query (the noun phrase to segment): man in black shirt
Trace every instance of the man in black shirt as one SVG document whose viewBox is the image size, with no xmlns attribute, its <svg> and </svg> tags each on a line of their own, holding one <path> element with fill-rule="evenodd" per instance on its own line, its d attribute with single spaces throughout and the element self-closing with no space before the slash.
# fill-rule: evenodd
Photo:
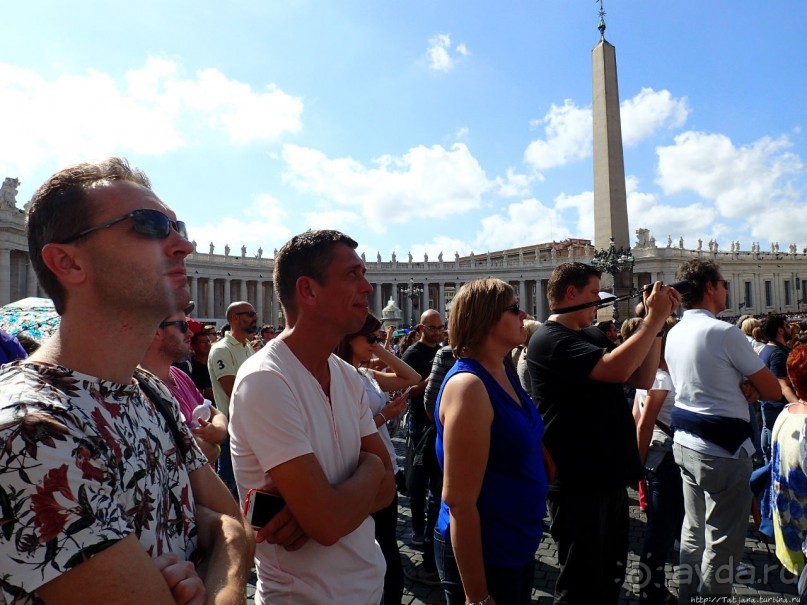
<svg viewBox="0 0 807 605">
<path fill-rule="evenodd" d="M 206 399 L 213 401 L 214 399 L 210 374 L 207 365 L 207 359 L 210 351 L 211 345 L 210 337 L 203 329 L 193 334 L 191 341 L 192 354 L 190 359 L 191 369 L 191 377 L 195 385 Z"/>
<path fill-rule="evenodd" d="M 421 375 L 421 380 L 411 391 L 409 400 L 410 404 L 407 445 L 407 485 L 409 494 L 413 532 L 412 545 L 424 547 L 424 560 L 422 568 L 418 568 L 415 574 L 408 574 L 410 579 L 429 584 L 439 584 L 432 546 L 432 535 L 439 507 L 441 481 L 434 451 L 434 432 L 426 430 L 434 424 L 433 418 L 428 418 L 424 404 L 424 394 L 433 360 L 444 337 L 445 327 L 439 312 L 429 308 L 422 315 L 418 328 L 420 335 L 419 340 L 405 351 L 402 359 Z"/>
<path fill-rule="evenodd" d="M 557 466 L 556 478 L 549 484 L 548 507 L 551 518 L 551 533 L 558 546 L 558 557 L 561 569 L 555 587 L 555 603 L 616 603 L 625 577 L 628 545 L 628 502 L 626 486 L 642 478 L 634 421 L 625 402 L 622 386 L 624 382 L 642 388 L 651 386 L 658 366 L 661 339 L 659 334 L 667 317 L 678 307 L 678 293 L 657 283 L 645 303 L 648 313 L 638 331 L 618 348 L 599 329 L 589 327 L 595 318 L 600 286 L 600 271 L 581 263 L 564 263 L 554 270 L 548 284 L 547 297 L 552 314 L 529 341 L 527 358 L 532 384 L 532 396 L 545 422 L 544 442 Z M 568 312 L 564 311 L 587 303 L 593 304 Z"/>
</svg>

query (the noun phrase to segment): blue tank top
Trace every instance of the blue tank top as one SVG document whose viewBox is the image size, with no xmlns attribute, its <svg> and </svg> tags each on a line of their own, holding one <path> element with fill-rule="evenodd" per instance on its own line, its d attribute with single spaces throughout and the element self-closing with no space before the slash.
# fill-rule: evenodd
<svg viewBox="0 0 807 605">
<path fill-rule="evenodd" d="M 440 468 L 444 468 L 443 427 L 438 418 L 444 385 L 456 374 L 466 372 L 476 375 L 484 383 L 494 411 L 490 432 L 490 451 L 477 506 L 480 515 L 483 558 L 486 563 L 504 567 L 520 567 L 527 564 L 534 556 L 542 538 L 542 520 L 545 514 L 548 485 L 543 459 L 541 443 L 544 426 L 540 415 L 512 372 L 506 367 L 507 375 L 521 402 L 519 406 L 477 360 L 460 358 L 446 376 L 437 398 L 435 418 L 437 432 L 436 450 Z M 436 528 L 446 540 L 450 540 L 450 509 L 441 501 L 441 509 Z"/>
</svg>

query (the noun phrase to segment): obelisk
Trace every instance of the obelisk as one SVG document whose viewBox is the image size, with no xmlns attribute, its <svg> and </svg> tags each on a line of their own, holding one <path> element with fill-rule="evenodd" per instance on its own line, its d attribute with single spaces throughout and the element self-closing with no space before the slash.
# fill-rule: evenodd
<svg viewBox="0 0 807 605">
<path fill-rule="evenodd" d="M 604 13 L 601 4 L 599 28 L 602 38 L 592 51 L 593 71 L 593 155 L 594 177 L 594 213 L 595 217 L 594 244 L 596 249 L 608 249 L 610 237 L 614 237 L 616 248 L 630 248 L 620 113 L 615 48 L 604 39 L 605 26 Z"/>
</svg>

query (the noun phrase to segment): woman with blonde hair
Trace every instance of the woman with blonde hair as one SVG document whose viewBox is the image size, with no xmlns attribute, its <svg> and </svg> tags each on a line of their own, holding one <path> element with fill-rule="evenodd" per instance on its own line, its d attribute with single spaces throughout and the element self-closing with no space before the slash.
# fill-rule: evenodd
<svg viewBox="0 0 807 605">
<path fill-rule="evenodd" d="M 466 283 L 454 298 L 449 324 L 452 346 L 457 362 L 445 377 L 436 405 L 437 457 L 444 474 L 441 508 L 434 536 L 435 556 L 448 605 L 463 604 L 525 604 L 530 603 L 535 555 L 541 539 L 547 489 L 547 478 L 542 455 L 543 421 L 505 359 L 513 347 L 525 340 L 523 322 L 526 314 L 519 309 L 512 287 L 499 279 L 484 279 Z"/>
</svg>

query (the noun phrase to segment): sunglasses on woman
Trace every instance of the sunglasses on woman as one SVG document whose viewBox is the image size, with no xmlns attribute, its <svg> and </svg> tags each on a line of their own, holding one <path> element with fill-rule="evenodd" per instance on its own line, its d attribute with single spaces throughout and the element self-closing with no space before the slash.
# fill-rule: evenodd
<svg viewBox="0 0 807 605">
<path fill-rule="evenodd" d="M 381 338 L 374 334 L 367 334 L 365 335 L 364 335 L 370 345 L 374 344 L 381 341 Z"/>
<path fill-rule="evenodd" d="M 170 234 L 172 229 L 178 232 L 184 239 L 188 239 L 185 222 L 179 221 L 173 221 L 166 215 L 158 210 L 150 209 L 138 209 L 102 224 L 85 229 L 59 242 L 63 244 L 71 243 L 96 231 L 108 228 L 125 220 L 131 219 L 136 233 L 151 239 L 166 239 Z"/>
<path fill-rule="evenodd" d="M 504 308 L 504 312 L 509 312 L 515 315 L 520 315 L 521 311 L 517 302 L 513 304 L 508 306 Z"/>
</svg>

